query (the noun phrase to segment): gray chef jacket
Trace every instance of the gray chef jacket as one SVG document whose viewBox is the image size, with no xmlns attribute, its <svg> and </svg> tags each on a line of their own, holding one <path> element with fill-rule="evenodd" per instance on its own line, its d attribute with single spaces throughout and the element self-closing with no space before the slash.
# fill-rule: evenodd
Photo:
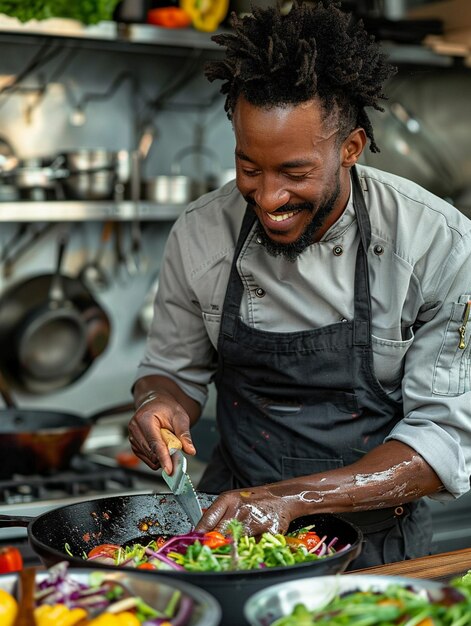
<svg viewBox="0 0 471 626">
<path fill-rule="evenodd" d="M 446 490 L 433 497 L 443 500 L 456 498 L 469 490 L 471 469 L 471 318 L 464 332 L 464 349 L 459 330 L 465 323 L 466 304 L 471 300 L 471 221 L 452 206 L 406 179 L 366 166 L 357 167 L 371 223 L 372 238 L 368 254 L 372 316 L 372 339 L 375 373 L 382 386 L 394 399 L 403 401 L 404 417 L 385 439 L 398 439 L 417 451 L 438 474 Z M 154 318 L 136 378 L 157 374 L 173 379 L 189 396 L 204 406 L 217 363 L 216 350 L 223 304 L 234 251 L 246 205 L 233 181 L 191 203 L 174 224 L 166 245 L 154 310 Z M 354 272 L 359 235 L 351 198 L 344 213 L 319 241 L 311 245 L 293 262 L 268 254 L 254 232 L 247 238 L 238 260 L 238 270 L 245 290 L 239 314 L 244 323 L 258 329 L 280 332 L 307 330 L 353 318 Z"/>
</svg>

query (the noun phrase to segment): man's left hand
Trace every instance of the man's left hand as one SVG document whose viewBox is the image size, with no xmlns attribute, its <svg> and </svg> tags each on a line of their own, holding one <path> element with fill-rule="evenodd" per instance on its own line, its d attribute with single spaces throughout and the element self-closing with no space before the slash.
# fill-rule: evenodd
<svg viewBox="0 0 471 626">
<path fill-rule="evenodd" d="M 264 532 L 283 533 L 287 531 L 292 518 L 290 514 L 288 501 L 272 493 L 269 485 L 259 487 L 228 491 L 220 495 L 216 500 L 206 511 L 196 527 L 197 531 L 207 532 L 211 530 L 217 530 L 224 533 L 227 523 L 233 519 L 239 520 L 244 525 L 244 530 L 247 535 L 259 536 Z"/>
</svg>

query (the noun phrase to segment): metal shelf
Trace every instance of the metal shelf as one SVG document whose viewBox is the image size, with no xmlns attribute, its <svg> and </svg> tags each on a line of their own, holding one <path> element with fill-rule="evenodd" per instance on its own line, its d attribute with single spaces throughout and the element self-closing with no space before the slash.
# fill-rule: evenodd
<svg viewBox="0 0 471 626">
<path fill-rule="evenodd" d="M 189 49 L 205 51 L 205 53 L 221 55 L 221 47 L 211 40 L 214 33 L 203 33 L 192 28 L 172 29 L 159 27 L 148 24 L 127 24 L 112 22 L 101 22 L 92 26 L 85 26 L 76 21 L 56 18 L 42 21 L 32 21 L 22 25 L 18 20 L 0 15 L 0 40 L 16 42 L 20 39 L 24 42 L 36 43 L 39 37 L 55 37 L 61 39 L 65 46 L 78 46 L 86 48 L 121 50 L 158 54 L 162 53 L 180 55 L 185 54 Z M 405 64 L 412 63 L 448 67 L 455 61 L 451 55 L 439 54 L 424 46 L 383 41 L 381 45 L 394 63 Z M 217 33 L 230 32 L 230 29 L 220 28 Z"/>
<path fill-rule="evenodd" d="M 0 37 L 2 41 L 30 43 L 36 43 L 39 38 L 52 37 L 60 39 L 64 46 L 78 46 L 85 48 L 122 50 L 138 52 L 149 52 L 158 53 L 173 50 L 175 54 L 182 54 L 190 48 L 210 52 L 220 52 L 220 47 L 211 40 L 213 33 L 203 33 L 192 28 L 178 29 L 172 29 L 159 27 L 147 24 L 124 24 L 113 22 L 102 22 L 93 26 L 85 26 L 72 20 L 53 19 L 41 21 L 33 21 L 23 24 L 16 20 L 0 16 Z"/>
<path fill-rule="evenodd" d="M 401 44 L 389 42 L 382 42 L 382 47 L 384 51 L 388 56 L 390 61 L 399 65 L 408 64 L 413 64 L 440 67 L 452 67 L 455 61 L 453 56 L 440 54 L 425 46 L 409 44 Z"/>
<path fill-rule="evenodd" d="M 112 220 L 121 221 L 175 221 L 187 205 L 162 205 L 145 201 L 137 203 L 129 201 L 120 202 L 106 201 L 89 202 L 79 201 L 17 201 L 13 202 L 0 202 L 0 222 L 59 222 Z"/>
</svg>

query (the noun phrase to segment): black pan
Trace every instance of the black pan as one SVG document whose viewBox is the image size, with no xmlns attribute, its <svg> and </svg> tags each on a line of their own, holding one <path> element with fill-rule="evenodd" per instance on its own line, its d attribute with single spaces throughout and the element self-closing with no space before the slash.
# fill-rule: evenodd
<svg viewBox="0 0 471 626">
<path fill-rule="evenodd" d="M 35 307 L 22 319 L 16 334 L 17 352 L 21 368 L 30 376 L 41 381 L 48 381 L 67 376 L 72 376 L 79 368 L 87 349 L 86 332 L 86 326 L 79 309 L 66 297 L 62 281 L 62 264 L 69 236 L 64 232 L 59 236 L 56 266 L 46 301 Z"/>
<path fill-rule="evenodd" d="M 61 281 L 65 299 L 71 307 L 59 307 L 60 312 L 67 313 L 62 321 L 72 312 L 81 318 L 77 326 L 84 326 L 85 334 L 84 341 L 75 352 L 81 355 L 79 364 L 68 350 L 64 350 L 65 342 L 54 333 L 60 329 L 53 323 L 49 329 L 51 333 L 51 345 L 55 345 L 57 349 L 53 351 L 59 361 L 67 352 L 67 366 L 56 371 L 56 375 L 51 376 L 51 369 L 48 370 L 48 377 L 38 376 L 31 370 L 32 361 L 28 364 L 27 354 L 30 345 L 30 331 L 36 327 L 35 315 L 44 320 L 42 313 L 52 322 L 55 318 L 49 307 L 54 274 L 41 274 L 13 284 L 0 296 L 0 366 L 9 384 L 12 388 L 37 394 L 46 394 L 70 385 L 84 374 L 108 346 L 111 332 L 111 322 L 106 311 L 79 278 L 61 275 Z M 77 364 L 71 371 L 70 365 L 74 360 Z M 74 327 L 72 318 L 70 321 L 69 331 Z M 44 332 L 40 337 L 42 344 L 43 338 Z M 81 350 L 85 344 L 85 353 Z M 67 334 L 68 338 L 76 336 Z M 49 352 L 45 358 L 49 359 Z"/>
<path fill-rule="evenodd" d="M 49 473 L 66 469 L 75 454 L 79 452 L 94 425 L 100 420 L 133 410 L 131 403 L 108 408 L 87 417 L 76 414 L 59 411 L 28 409 L 22 409 L 15 406 L 0 410 L 0 478 L 8 478 L 15 474 L 29 475 Z M 0 391 L 6 401 L 8 397 L 2 387 L 0 374 Z"/>
<path fill-rule="evenodd" d="M 173 535 L 188 532 L 191 528 L 189 520 L 180 508 L 172 494 L 150 494 L 102 498 L 69 505 L 45 513 L 35 518 L 0 515 L 0 526 L 27 526 L 30 544 L 47 567 L 63 559 L 78 567 L 90 566 L 90 562 L 83 560 L 81 555 L 102 543 L 127 544 L 137 542 L 147 542 L 153 535 L 166 534 Z M 299 518 L 292 523 L 290 531 L 313 523 L 318 534 L 339 537 L 339 545 L 352 544 L 349 548 L 333 556 L 311 562 L 288 567 L 270 568 L 259 570 L 210 573 L 171 571 L 159 571 L 160 576 L 184 580 L 208 591 L 220 602 L 223 612 L 223 626 L 243 626 L 247 623 L 243 615 L 243 604 L 253 593 L 272 584 L 281 583 L 293 579 L 339 573 L 345 571 L 349 564 L 361 551 L 362 533 L 356 526 L 334 515 L 326 514 Z M 207 508 L 216 496 L 198 493 L 203 509 Z M 70 556 L 66 550 L 67 543 L 71 553 L 77 556 Z M 113 565 L 104 567 L 116 569 Z M 154 572 L 146 572 L 150 577 Z"/>
</svg>

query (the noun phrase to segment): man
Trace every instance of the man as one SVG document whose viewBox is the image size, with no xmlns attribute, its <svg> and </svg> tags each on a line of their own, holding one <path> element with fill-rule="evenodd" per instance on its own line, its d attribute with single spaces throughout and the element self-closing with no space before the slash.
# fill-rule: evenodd
<svg viewBox="0 0 471 626">
<path fill-rule="evenodd" d="M 197 529 L 223 528 L 231 517 L 241 520 L 249 533 L 257 535 L 266 530 L 284 532 L 292 519 L 306 514 L 336 512 L 359 524 L 367 540 L 355 568 L 420 556 L 430 551 L 431 523 L 423 495 L 449 501 L 468 491 L 471 461 L 471 321 L 467 326 L 471 297 L 471 223 L 453 207 L 409 181 L 357 163 L 368 139 L 372 150 L 378 151 L 365 107 L 380 109 L 383 82 L 394 72 L 362 26 L 340 10 L 338 1 L 322 0 L 314 4 L 295 4 L 285 17 L 271 7 L 234 22 L 234 33 L 214 37 L 226 50 L 225 60 L 212 62 L 207 71 L 209 80 L 222 79 L 227 111 L 235 132 L 237 180 L 191 204 L 174 226 L 167 244 L 152 330 L 134 389 L 136 412 L 128 427 L 133 451 L 152 468 L 173 468 L 159 428 L 168 428 L 181 439 L 185 453 L 195 454 L 189 431 L 204 407 L 208 382 L 216 381 L 220 441 L 199 486 L 202 491 L 222 494 L 205 513 Z"/>
</svg>

